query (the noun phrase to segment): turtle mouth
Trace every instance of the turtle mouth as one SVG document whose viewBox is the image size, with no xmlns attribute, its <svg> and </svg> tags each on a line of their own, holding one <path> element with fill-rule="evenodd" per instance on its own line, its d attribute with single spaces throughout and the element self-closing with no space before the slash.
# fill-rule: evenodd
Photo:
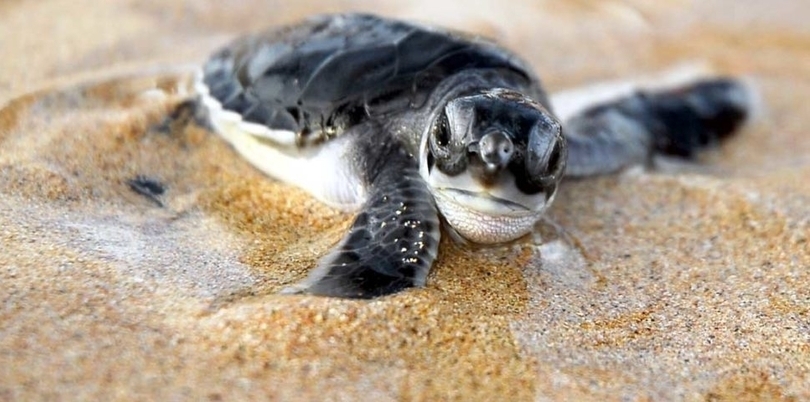
<svg viewBox="0 0 810 402">
<path fill-rule="evenodd" d="M 455 188 L 446 188 L 437 189 L 441 195 L 456 203 L 479 212 L 495 216 L 496 215 L 517 216 L 532 215 L 537 213 L 535 209 L 514 201 L 496 196 L 487 192 L 479 191 L 473 191 Z"/>
<path fill-rule="evenodd" d="M 451 230 L 462 239 L 480 244 L 498 244 L 512 241 L 530 233 L 548 206 L 552 204 L 557 188 L 556 184 L 543 189 L 539 192 L 527 193 L 518 188 L 513 175 L 507 171 L 493 177 L 493 181 L 484 185 L 468 170 L 452 176 L 430 166 L 425 137 L 423 137 L 422 154 L 420 165 L 420 173 L 430 188 L 439 211 Z"/>
<path fill-rule="evenodd" d="M 531 208 L 514 201 L 483 192 L 444 187 L 434 190 L 434 196 L 439 210 L 453 232 L 466 240 L 481 244 L 494 244 L 508 242 L 521 237 L 532 231 L 535 224 L 549 203 L 544 202 Z"/>
<path fill-rule="evenodd" d="M 487 186 L 483 185 L 471 175 L 469 171 L 455 176 L 448 176 L 435 169 L 429 174 L 427 180 L 434 193 L 448 202 L 456 203 L 462 208 L 493 216 L 517 216 L 532 215 L 542 211 L 551 203 L 556 192 L 556 186 L 550 186 L 538 192 L 530 194 L 522 191 L 516 185 L 512 175 L 505 172 L 497 176 L 495 180 Z"/>
</svg>

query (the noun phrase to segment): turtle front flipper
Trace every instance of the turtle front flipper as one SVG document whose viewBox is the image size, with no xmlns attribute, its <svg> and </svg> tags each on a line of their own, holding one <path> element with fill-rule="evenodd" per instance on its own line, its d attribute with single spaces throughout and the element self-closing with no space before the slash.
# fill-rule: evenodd
<svg viewBox="0 0 810 402">
<path fill-rule="evenodd" d="M 406 288 L 424 285 L 430 268 L 437 254 L 440 235 L 438 214 L 428 188 L 419 175 L 416 160 L 402 148 L 394 145 L 383 145 L 373 146 L 369 144 L 358 151 L 364 156 L 363 170 L 370 173 L 368 198 L 347 234 L 331 253 L 325 256 L 305 281 L 285 290 L 284 293 L 301 293 L 350 298 L 371 298 L 391 294 Z"/>
<path fill-rule="evenodd" d="M 640 91 L 628 96 L 593 107 L 573 116 L 563 124 L 569 148 L 566 176 L 584 176 L 614 172 L 629 165 L 647 162 L 654 153 L 690 158 L 698 151 L 716 143 L 734 133 L 750 114 L 753 102 L 750 90 L 742 82 L 732 79 L 719 78 L 705 80 L 670 90 L 652 91 Z"/>
</svg>

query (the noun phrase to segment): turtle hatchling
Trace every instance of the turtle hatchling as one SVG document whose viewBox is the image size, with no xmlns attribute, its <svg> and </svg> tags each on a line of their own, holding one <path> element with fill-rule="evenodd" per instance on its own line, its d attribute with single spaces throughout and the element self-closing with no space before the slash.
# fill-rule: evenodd
<svg viewBox="0 0 810 402">
<path fill-rule="evenodd" d="M 242 156 L 267 175 L 300 188 L 330 206 L 357 214 L 347 234 L 291 292 L 351 298 L 373 298 L 424 285 L 439 246 L 440 222 L 445 222 L 445 232 L 471 243 L 496 245 L 528 235 L 554 199 L 563 178 L 611 173 L 633 164 L 648 163 L 656 153 L 687 157 L 735 132 L 750 112 L 752 94 L 739 80 L 721 77 L 706 78 L 654 89 L 617 90 L 614 97 L 586 100 L 580 108 L 559 114 L 527 62 L 488 39 L 363 13 L 315 16 L 297 24 L 240 38 L 210 56 L 196 82 L 197 104 L 203 106 L 212 127 Z"/>
</svg>

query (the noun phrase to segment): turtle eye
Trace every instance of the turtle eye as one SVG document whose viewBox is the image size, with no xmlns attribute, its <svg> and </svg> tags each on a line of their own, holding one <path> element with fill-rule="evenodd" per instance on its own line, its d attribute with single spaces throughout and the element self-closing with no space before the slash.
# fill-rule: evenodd
<svg viewBox="0 0 810 402">
<path fill-rule="evenodd" d="M 429 142 L 431 153 L 438 159 L 445 159 L 449 158 L 450 154 L 449 146 L 451 137 L 448 118 L 445 113 L 441 113 L 441 116 L 436 121 L 430 133 Z"/>
<path fill-rule="evenodd" d="M 448 119 L 445 113 L 442 113 L 435 126 L 434 127 L 434 134 L 435 140 L 437 145 L 441 147 L 446 147 L 450 140 L 449 124 Z"/>
<path fill-rule="evenodd" d="M 432 161 L 443 173 L 450 175 L 456 175 L 464 171 L 467 165 L 467 159 L 466 152 L 458 149 L 459 144 L 453 142 L 448 118 L 446 114 L 442 113 L 435 123 L 430 133 L 429 140 L 429 165 Z"/>
<path fill-rule="evenodd" d="M 567 156 L 567 150 L 565 141 L 562 139 L 558 139 L 552 146 L 544 165 L 544 167 L 541 161 L 539 166 L 535 169 L 542 167 L 541 173 L 533 177 L 533 181 L 543 187 L 547 187 L 560 180 Z"/>
<path fill-rule="evenodd" d="M 565 161 L 563 159 L 567 157 L 566 152 L 566 148 L 564 140 L 558 140 L 555 144 L 550 154 L 546 169 L 546 175 L 555 177 L 560 174 L 564 166 Z"/>
<path fill-rule="evenodd" d="M 529 138 L 525 160 L 525 172 L 522 176 L 520 171 L 516 173 L 518 187 L 528 195 L 553 188 L 561 178 L 567 159 L 567 145 L 560 133 L 560 129 L 547 125 L 539 125 L 534 128 Z"/>
</svg>

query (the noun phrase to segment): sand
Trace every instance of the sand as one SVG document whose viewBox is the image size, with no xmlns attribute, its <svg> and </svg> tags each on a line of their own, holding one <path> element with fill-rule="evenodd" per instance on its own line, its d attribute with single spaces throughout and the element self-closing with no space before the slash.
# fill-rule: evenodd
<svg viewBox="0 0 810 402">
<path fill-rule="evenodd" d="M 0 400 L 758 400 L 767 399 L 810 400 L 810 118 L 804 109 L 810 100 L 810 31 L 805 21 L 810 5 L 803 1 L 619 2 L 521 1 L 505 7 L 503 2 L 391 2 L 377 9 L 374 2 L 299 3 L 244 1 L 83 1 L 0 2 L 0 342 Z M 499 248 L 474 250 L 445 240 L 427 287 L 368 302 L 275 294 L 280 289 L 303 278 L 316 260 L 338 241 L 352 218 L 327 208 L 295 188 L 268 179 L 240 159 L 223 141 L 197 125 L 166 124 L 166 116 L 184 97 L 181 84 L 208 53 L 239 33 L 294 20 L 310 13 L 351 9 L 375 11 L 492 35 L 529 59 L 553 91 L 593 82 L 654 72 L 682 62 L 709 61 L 722 73 L 748 76 L 761 90 L 764 109 L 738 137 L 705 154 L 697 164 L 663 161 L 657 169 L 634 168 L 613 176 L 565 183 L 538 236 Z M 128 183 L 138 177 L 161 182 L 166 192 L 152 199 L 135 193 Z"/>
</svg>

